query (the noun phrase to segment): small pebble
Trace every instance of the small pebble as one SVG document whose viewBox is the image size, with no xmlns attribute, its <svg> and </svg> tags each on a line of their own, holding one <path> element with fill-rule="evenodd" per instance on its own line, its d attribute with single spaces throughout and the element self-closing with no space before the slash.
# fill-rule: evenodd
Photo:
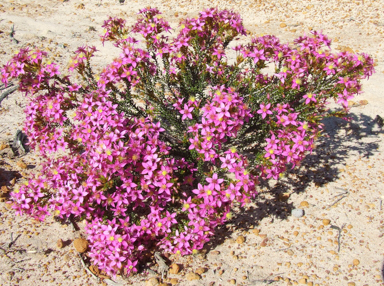
<svg viewBox="0 0 384 286">
<path fill-rule="evenodd" d="M 83 253 L 87 251 L 88 245 L 88 241 L 86 239 L 80 238 L 76 238 L 78 239 L 75 239 L 73 243 L 75 248 L 79 253 Z"/>
<path fill-rule="evenodd" d="M 186 277 L 186 278 L 188 281 L 199 280 L 201 279 L 200 275 L 199 275 L 195 273 L 191 272 L 187 274 Z"/>
<path fill-rule="evenodd" d="M 215 250 L 210 252 L 212 255 L 216 255 L 215 256 L 220 254 L 220 251 Z"/>
<path fill-rule="evenodd" d="M 237 243 L 239 244 L 243 244 L 245 241 L 245 237 L 243 236 L 238 236 L 236 240 Z"/>
<path fill-rule="evenodd" d="M 20 161 L 16 161 L 18 162 L 16 163 L 18 167 L 20 167 L 22 169 L 26 169 L 27 167 L 27 166 L 22 160 L 18 160 Z"/>
<path fill-rule="evenodd" d="M 295 217 L 299 218 L 303 216 L 304 215 L 304 211 L 301 209 L 293 209 L 291 212 L 291 214 Z"/>
<path fill-rule="evenodd" d="M 155 286 L 159 284 L 159 280 L 158 279 L 153 277 L 146 281 L 145 286 Z"/>
<path fill-rule="evenodd" d="M 309 203 L 306 201 L 302 201 L 300 204 L 300 206 L 306 208 L 304 207 L 309 207 Z"/>
<path fill-rule="evenodd" d="M 330 224 L 330 220 L 328 219 L 323 219 L 322 221 L 323 225 L 329 225 Z"/>
<path fill-rule="evenodd" d="M 202 267 L 198 268 L 195 272 L 200 275 L 201 275 L 206 272 L 206 269 Z"/>
<path fill-rule="evenodd" d="M 235 285 L 236 284 L 236 280 L 235 279 L 231 279 L 229 282 L 230 284 Z"/>
<path fill-rule="evenodd" d="M 307 279 L 306 278 L 302 278 L 298 280 L 298 283 L 301 284 L 307 284 Z"/>
<path fill-rule="evenodd" d="M 280 195 L 278 197 L 280 201 L 284 201 L 283 202 L 288 200 L 290 196 L 290 193 L 287 192 L 287 193 L 278 194 Z"/>
<path fill-rule="evenodd" d="M 261 242 L 260 246 L 263 247 L 267 246 L 268 238 L 266 238 Z"/>
<path fill-rule="evenodd" d="M 252 233 L 253 232 L 257 237 L 259 234 L 259 229 L 253 229 Z"/>
<path fill-rule="evenodd" d="M 360 262 L 358 259 L 354 259 L 353 261 L 353 265 L 357 266 L 358 264 L 359 266 Z"/>
<path fill-rule="evenodd" d="M 62 239 L 59 239 L 56 244 L 57 248 L 60 249 L 64 247 L 64 243 Z"/>
<path fill-rule="evenodd" d="M 169 271 L 170 274 L 178 274 L 180 270 L 180 266 L 177 264 L 175 263 L 171 265 Z"/>
</svg>

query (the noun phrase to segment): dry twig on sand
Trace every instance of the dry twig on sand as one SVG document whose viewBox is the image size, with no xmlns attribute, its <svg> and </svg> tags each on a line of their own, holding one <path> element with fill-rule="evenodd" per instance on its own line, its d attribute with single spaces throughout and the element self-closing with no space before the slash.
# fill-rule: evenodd
<svg viewBox="0 0 384 286">
<path fill-rule="evenodd" d="M 338 253 L 340 250 L 341 242 L 340 244 L 341 232 L 343 228 L 344 228 L 346 224 L 344 223 L 341 228 L 337 226 L 333 225 L 331 225 L 331 228 L 334 229 L 338 230 Z"/>
<path fill-rule="evenodd" d="M 100 278 L 98 277 L 86 266 L 81 254 L 79 252 L 78 254 L 80 258 L 81 262 L 81 263 L 83 267 L 87 272 L 89 274 L 95 279 L 97 280 L 97 283 L 100 283 Z"/>
<path fill-rule="evenodd" d="M 1 102 L 10 94 L 17 90 L 19 86 L 16 86 L 12 87 L 4 91 L 0 96 L 0 105 L 1 107 Z"/>
<path fill-rule="evenodd" d="M 14 28 L 14 24 L 11 29 L 11 33 L 10 31 L 9 36 L 10 36 L 12 41 L 13 41 L 17 44 L 20 42 L 18 40 L 14 38 L 15 31 Z"/>
<path fill-rule="evenodd" d="M 348 190 L 336 187 L 336 189 L 342 190 L 342 192 L 341 192 L 332 198 L 340 197 L 339 196 L 341 197 L 339 198 L 333 203 L 326 208 L 328 209 L 330 208 L 339 202 L 341 200 L 346 197 L 350 194 L 348 191 Z"/>
</svg>

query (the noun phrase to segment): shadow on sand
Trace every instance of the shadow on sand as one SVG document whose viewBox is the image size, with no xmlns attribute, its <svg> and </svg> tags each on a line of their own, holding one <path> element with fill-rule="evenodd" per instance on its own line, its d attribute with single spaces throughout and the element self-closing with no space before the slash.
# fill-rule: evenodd
<svg viewBox="0 0 384 286">
<path fill-rule="evenodd" d="M 334 117 L 327 118 L 323 120 L 324 128 L 323 137 L 319 138 L 316 143 L 316 147 L 312 154 L 308 154 L 299 167 L 287 171 L 284 179 L 276 182 L 272 187 L 268 182 L 261 182 L 260 186 L 265 188 L 269 191 L 260 193 L 249 207 L 238 208 L 231 221 L 228 221 L 225 225 L 218 227 L 215 234 L 210 242 L 206 244 L 205 248 L 209 251 L 213 249 L 218 245 L 224 243 L 225 240 L 231 237 L 234 231 L 247 231 L 258 226 L 259 222 L 264 218 L 269 217 L 273 220 L 276 219 L 284 220 L 291 216 L 291 212 L 294 207 L 291 202 L 279 199 L 283 193 L 287 192 L 294 193 L 302 193 L 312 184 L 319 186 L 338 180 L 340 175 L 337 165 L 344 165 L 348 157 L 352 154 L 358 154 L 359 157 L 368 158 L 374 155 L 379 146 L 379 142 L 382 140 L 379 134 L 384 132 L 375 119 L 362 114 L 349 114 L 352 120 L 349 122 L 343 119 Z"/>
</svg>

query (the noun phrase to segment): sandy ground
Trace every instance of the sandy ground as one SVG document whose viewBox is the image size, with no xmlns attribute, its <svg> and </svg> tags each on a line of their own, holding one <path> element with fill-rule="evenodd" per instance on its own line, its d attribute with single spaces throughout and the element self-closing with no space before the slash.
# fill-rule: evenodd
<svg viewBox="0 0 384 286">
<path fill-rule="evenodd" d="M 71 0 L 67 1 L 49 0 L 1 0 L 0 5 L 0 64 L 5 64 L 14 52 L 25 46 L 40 47 L 47 50 L 60 63 L 66 64 L 72 51 L 83 44 L 96 45 L 100 51 L 94 62 L 100 67 L 108 63 L 118 52 L 110 45 L 101 46 L 98 36 L 102 33 L 101 25 L 108 15 L 124 17 L 132 24 L 139 9 L 150 5 L 163 11 L 166 18 L 175 28 L 182 17 L 193 17 L 204 8 L 213 7 L 232 9 L 241 13 L 245 25 L 254 35 L 271 34 L 278 36 L 285 43 L 313 29 L 321 30 L 334 40 L 332 47 L 336 51 L 345 50 L 370 53 L 376 60 L 376 72 L 363 86 L 364 93 L 353 101 L 357 104 L 350 110 L 353 119 L 350 123 L 337 119 L 326 119 L 325 124 L 325 136 L 318 141 L 316 151 L 307 157 L 300 168 L 292 171 L 282 180 L 262 189 L 256 201 L 238 212 L 232 221 L 218 231 L 216 238 L 207 247 L 207 252 L 193 257 L 169 257 L 168 264 L 175 263 L 180 266 L 179 274 L 170 274 L 163 279 L 153 271 L 147 271 L 124 280 L 120 277 L 114 280 L 97 281 L 85 271 L 71 241 L 83 234 L 49 218 L 45 223 L 37 223 L 28 218 L 16 216 L 4 202 L 0 203 L 0 285 L 107 285 L 153 285 L 157 283 L 185 285 L 349 285 L 383 285 L 384 221 L 381 201 L 384 197 L 384 152 L 383 131 L 374 121 L 377 115 L 384 117 L 384 55 L 382 51 L 384 26 L 383 2 L 371 0 L 355 1 L 344 0 L 314 1 L 292 0 L 218 1 L 128 0 L 122 5 L 112 0 Z M 21 184 L 29 174 L 38 171 L 40 158 L 32 152 L 20 158 L 0 158 L 0 186 L 12 189 L 13 185 Z M 0 104 L 0 140 L 6 141 L 12 139 L 16 131 L 23 127 L 25 100 L 21 93 L 15 92 Z M 293 217 L 290 212 L 296 208 L 304 209 L 305 215 L 300 218 Z M 13 25 L 18 45 L 8 37 Z M 156 270 L 156 264 L 149 264 L 141 268 Z M 65 243 L 60 249 L 57 245 L 59 238 Z"/>
</svg>

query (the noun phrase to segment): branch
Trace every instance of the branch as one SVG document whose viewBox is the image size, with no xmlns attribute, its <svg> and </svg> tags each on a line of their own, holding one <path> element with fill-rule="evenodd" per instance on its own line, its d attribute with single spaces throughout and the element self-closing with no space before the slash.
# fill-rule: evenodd
<svg viewBox="0 0 384 286">
<path fill-rule="evenodd" d="M 17 90 L 19 88 L 18 84 L 17 86 L 12 87 L 5 91 L 4 91 L 0 97 L 0 105 L 1 107 L 1 102 L 10 94 Z"/>
</svg>

